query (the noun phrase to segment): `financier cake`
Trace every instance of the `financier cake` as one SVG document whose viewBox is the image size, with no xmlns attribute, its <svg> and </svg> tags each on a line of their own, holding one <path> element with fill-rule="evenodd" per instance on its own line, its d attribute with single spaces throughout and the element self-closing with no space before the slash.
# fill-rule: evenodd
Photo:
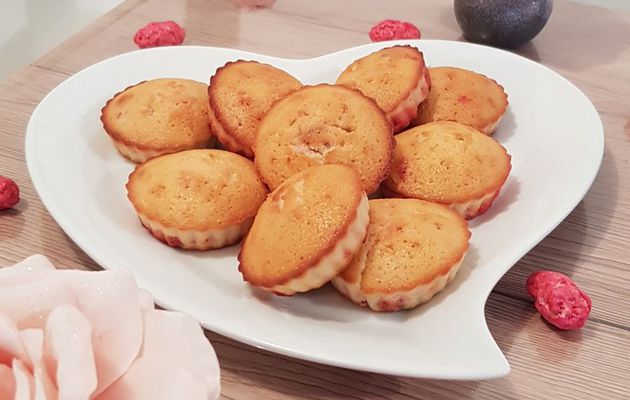
<svg viewBox="0 0 630 400">
<path fill-rule="evenodd" d="M 483 75 L 465 69 L 450 67 L 429 68 L 431 83 L 431 89 L 427 98 L 419 107 L 418 114 L 412 124 L 414 126 L 436 121 L 452 121 L 471 126 L 485 134 L 490 135 L 495 131 L 508 106 L 508 98 L 502 86 L 493 80 Z"/>
<path fill-rule="evenodd" d="M 339 164 L 328 164 L 309 168 L 293 176 L 277 188 L 262 205 L 244 242 L 239 255 L 239 269 L 245 281 L 254 286 L 282 295 L 292 295 L 298 292 L 304 292 L 321 287 L 347 266 L 364 239 L 368 223 L 368 200 L 357 173 L 353 168 Z"/>
<path fill-rule="evenodd" d="M 171 246 L 185 249 L 204 250 L 223 247 L 238 242 L 249 229 L 257 212 L 267 195 L 267 189 L 258 176 L 252 162 L 244 157 L 226 151 L 210 149 L 185 151 L 153 158 L 137 166 L 130 176 L 127 185 L 128 197 L 136 211 L 142 224 L 153 236 Z"/>
<path fill-rule="evenodd" d="M 470 127 L 454 122 L 434 122 L 410 129 L 396 136 L 396 147 L 390 175 L 384 183 L 384 191 L 395 196 L 422 199 L 447 205 L 468 220 L 483 213 L 490 207 L 506 180 L 511 169 L 511 158 L 503 147 L 493 139 Z"/>
<path fill-rule="evenodd" d="M 393 126 L 394 132 L 397 132 L 408 126 L 412 119 L 416 117 L 418 106 L 428 95 L 431 84 L 429 74 L 424 62 L 423 54 L 416 48 L 411 46 L 394 46 L 377 51 L 355 61 L 346 68 L 338 78 L 336 83 L 359 90 L 367 96 L 374 99 L 377 103 L 386 113 Z"/>
<path fill-rule="evenodd" d="M 324 164 L 337 163 L 351 165 L 358 171 L 364 189 L 369 194 L 375 191 L 388 173 L 394 146 L 392 128 L 384 113 L 373 100 L 365 96 L 359 91 L 342 86 L 321 84 L 316 86 L 306 86 L 288 95 L 274 104 L 264 117 L 258 128 L 255 150 L 255 163 L 265 183 L 273 190 L 292 175 L 309 167 Z"/>
<path fill-rule="evenodd" d="M 289 74 L 273 66 L 252 61 L 239 60 L 235 62 L 229 62 L 217 70 L 210 80 L 208 95 L 210 105 L 209 120 L 213 132 L 224 147 L 229 150 L 243 155 L 250 158 L 254 157 L 253 148 L 256 137 L 256 130 L 261 119 L 275 101 L 300 88 L 302 84 Z"/>
<path fill-rule="evenodd" d="M 378 199 L 369 201 L 369 213 L 370 221 L 364 242 L 348 267 L 332 280 L 332 284 L 346 297 L 359 305 L 366 306 L 376 311 L 395 311 L 412 308 L 431 299 L 434 295 L 444 289 L 449 282 L 453 280 L 469 247 L 470 232 L 466 220 L 445 206 L 416 199 Z"/>
<path fill-rule="evenodd" d="M 135 162 L 142 162 L 154 156 L 192 149 L 211 147 L 214 143 L 208 123 L 208 108 L 207 85 L 193 80 L 172 78 L 164 78 L 145 81 L 130 87 L 117 94 L 105 104 L 102 110 L 101 118 L 104 128 L 121 154 Z"/>
</svg>

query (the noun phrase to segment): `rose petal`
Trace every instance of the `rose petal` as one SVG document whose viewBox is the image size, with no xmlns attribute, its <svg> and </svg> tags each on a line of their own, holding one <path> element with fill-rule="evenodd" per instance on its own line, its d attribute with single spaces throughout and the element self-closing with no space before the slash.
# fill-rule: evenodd
<svg viewBox="0 0 630 400">
<path fill-rule="evenodd" d="M 54 267 L 47 258 L 41 255 L 33 255 L 14 265 L 9 267 L 0 268 L 0 288 L 6 286 L 11 286 L 28 283 L 32 280 L 34 276 L 39 277 L 44 271 L 55 271 Z"/>
<path fill-rule="evenodd" d="M 16 324 L 18 329 L 35 328 L 43 329 L 48 315 L 55 308 L 63 304 L 74 306 L 86 316 L 93 328 L 92 337 L 98 381 L 96 393 L 101 391 L 119 378 L 130 366 L 139 353 L 142 344 L 143 326 L 137 287 L 130 272 L 113 270 L 95 272 L 71 270 L 45 270 L 53 268 L 43 256 L 33 256 L 18 264 L 0 270 L 5 284 L 0 291 L 0 314 L 4 314 Z"/>
<path fill-rule="evenodd" d="M 0 273 L 0 314 L 7 314 L 0 319 L 2 354 L 7 363 L 12 359 L 13 379 L 9 380 L 6 391 L 14 391 L 16 399 L 39 399 L 58 398 L 50 377 L 55 376 L 63 391 L 60 398 L 88 398 L 92 389 L 97 386 L 91 397 L 95 398 L 104 389 L 114 398 L 123 398 L 130 392 L 134 398 L 165 398 L 182 399 L 180 387 L 186 387 L 186 398 L 217 398 L 219 394 L 219 367 L 213 350 L 198 324 L 193 320 L 180 314 L 153 310 L 153 298 L 147 292 L 139 291 L 130 273 L 116 270 L 97 272 L 75 271 L 56 271 L 42 256 L 30 258 Z M 75 386 L 77 376 L 81 376 L 81 388 Z M 46 342 L 42 330 L 46 324 Z M 72 378 L 74 384 L 65 383 Z M 22 340 L 16 341 L 16 333 Z M 142 345 L 144 350 L 138 358 Z"/>
<path fill-rule="evenodd" d="M 15 323 L 4 315 L 0 314 L 0 365 L 10 366 L 14 358 L 23 359 L 27 358 L 25 350 L 20 339 L 19 332 Z"/>
<path fill-rule="evenodd" d="M 55 309 L 49 316 L 46 326 L 45 354 L 44 358 L 49 372 L 55 379 L 59 394 L 58 400 L 73 399 L 89 399 L 97 386 L 96 368 L 91 338 L 92 329 L 88 320 L 80 311 L 70 305 L 64 305 Z"/>
<path fill-rule="evenodd" d="M 55 269 L 46 257 L 39 255 L 34 255 L 12 266 L 0 269 L 0 314 L 3 314 L 15 323 L 19 329 L 30 328 L 42 328 L 48 311 L 57 305 L 72 300 L 64 287 L 55 286 Z"/>
<path fill-rule="evenodd" d="M 0 272 L 3 276 L 3 283 L 0 287 L 0 314 L 4 314 L 16 324 L 19 329 L 37 328 L 42 329 L 49 312 L 60 304 L 76 304 L 76 298 L 60 279 L 60 272 L 41 270 L 44 266 L 41 259 L 32 257 L 14 266 L 1 269 Z M 5 270 L 9 270 L 6 274 L 2 274 Z"/>
<path fill-rule="evenodd" d="M 11 399 L 15 398 L 16 384 L 12 369 L 6 365 L 0 364 L 0 399 Z"/>
<path fill-rule="evenodd" d="M 31 367 L 34 377 L 34 400 L 38 400 L 57 399 L 56 389 L 53 384 L 43 362 L 43 353 L 44 335 L 42 330 L 38 329 L 28 329 L 20 332 L 20 336 L 31 363 Z"/>
<path fill-rule="evenodd" d="M 123 375 L 129 368 L 138 355 L 142 346 L 143 324 L 138 295 L 138 289 L 132 276 L 129 272 L 121 270 L 110 270 L 97 272 L 73 271 L 59 271 L 65 275 L 62 279 L 70 284 L 75 294 L 80 301 L 80 309 L 88 319 L 92 327 L 92 338 L 98 381 L 97 388 L 94 394 L 98 394 Z"/>
<path fill-rule="evenodd" d="M 99 397 L 98 400 L 112 400 L 126 398 L 134 398 L 143 399 L 158 398 L 162 400 L 217 399 L 220 392 L 220 370 L 213 348 L 204 336 L 202 330 L 196 321 L 180 313 L 155 310 L 149 310 L 144 315 L 145 325 L 143 351 L 127 373 Z M 183 386 L 186 390 L 182 391 Z"/>
<path fill-rule="evenodd" d="M 31 400 L 31 397 L 34 392 L 34 382 L 33 377 L 26 366 L 22 361 L 18 359 L 14 359 L 12 365 L 12 369 L 14 377 L 15 383 L 15 395 L 14 400 Z"/>
<path fill-rule="evenodd" d="M 147 291 L 143 289 L 138 289 L 138 300 L 141 308 L 143 312 L 154 309 L 154 300 L 151 294 Z"/>
</svg>

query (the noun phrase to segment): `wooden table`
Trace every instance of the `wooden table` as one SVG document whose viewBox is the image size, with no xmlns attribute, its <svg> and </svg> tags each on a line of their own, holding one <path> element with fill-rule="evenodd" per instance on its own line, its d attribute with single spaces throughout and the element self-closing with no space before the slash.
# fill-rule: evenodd
<svg viewBox="0 0 630 400">
<path fill-rule="evenodd" d="M 590 192 L 565 221 L 522 260 L 499 282 L 487 302 L 486 311 L 489 327 L 513 368 L 507 378 L 478 382 L 454 382 L 408 379 L 357 372 L 295 360 L 265 352 L 208 332 L 223 370 L 223 399 L 486 399 L 630 399 L 630 163 L 630 14 L 557 0 L 552 17 L 542 34 L 517 52 L 561 73 L 585 92 L 601 114 L 606 132 L 606 150 L 601 170 Z M 272 10 L 242 11 L 221 0 L 129 0 L 51 52 L 0 85 L 0 174 L 15 178 L 22 190 L 22 200 L 17 209 L 0 213 L 0 265 L 7 265 L 34 253 L 46 254 L 54 263 L 71 268 L 99 268 L 60 229 L 42 205 L 27 175 L 23 144 L 25 129 L 31 112 L 47 92 L 75 72 L 105 58 L 135 49 L 131 39 L 136 29 L 152 20 L 175 19 L 188 29 L 187 44 L 222 46 L 287 57 L 312 57 L 368 42 L 367 32 L 373 23 L 385 18 L 402 18 L 419 24 L 425 38 L 462 40 L 449 1 L 441 0 L 350 0 L 278 0 Z M 589 322 L 580 332 L 557 332 L 540 319 L 523 289 L 526 277 L 537 268 L 549 268 L 569 274 L 591 295 L 594 306 Z"/>
</svg>

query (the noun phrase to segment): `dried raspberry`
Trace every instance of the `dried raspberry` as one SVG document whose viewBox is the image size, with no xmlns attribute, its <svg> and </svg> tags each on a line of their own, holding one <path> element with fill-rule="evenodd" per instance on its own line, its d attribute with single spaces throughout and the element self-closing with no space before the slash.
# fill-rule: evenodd
<svg viewBox="0 0 630 400">
<path fill-rule="evenodd" d="M 186 31 L 174 21 L 164 21 L 162 22 L 152 22 L 146 25 L 137 32 L 134 37 L 134 43 L 140 48 L 165 46 L 180 45 L 184 40 Z"/>
<path fill-rule="evenodd" d="M 403 39 L 420 39 L 421 34 L 418 28 L 411 23 L 398 20 L 383 20 L 371 28 L 369 35 L 372 42 Z"/>
<path fill-rule="evenodd" d="M 526 285 L 528 294 L 535 300 L 535 306 L 540 313 L 549 323 L 563 330 L 576 329 L 583 327 L 587 319 L 591 309 L 591 301 L 589 297 L 577 287 L 577 285 L 567 276 L 558 272 L 548 271 L 538 271 L 529 276 Z"/>
<path fill-rule="evenodd" d="M 12 180 L 3 176 L 0 176 L 0 210 L 10 209 L 16 205 L 19 201 L 19 188 L 17 184 Z"/>
</svg>

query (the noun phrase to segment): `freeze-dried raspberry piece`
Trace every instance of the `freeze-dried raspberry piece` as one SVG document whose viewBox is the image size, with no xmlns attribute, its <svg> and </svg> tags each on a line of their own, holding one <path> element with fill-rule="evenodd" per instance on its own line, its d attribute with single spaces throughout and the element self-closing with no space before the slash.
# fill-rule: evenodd
<svg viewBox="0 0 630 400">
<path fill-rule="evenodd" d="M 3 176 L 0 176 L 0 210 L 10 209 L 16 205 L 20 201 L 19 194 L 19 188 L 17 184 L 12 180 Z"/>
<path fill-rule="evenodd" d="M 536 308 L 547 321 L 560 329 L 566 330 L 573 329 L 578 329 L 584 326 L 591 309 L 591 301 L 588 295 L 581 291 L 573 281 L 567 276 L 558 272 L 548 271 L 539 271 L 532 274 L 528 279 L 526 285 L 528 294 L 534 299 Z"/>
<path fill-rule="evenodd" d="M 369 35 L 370 39 L 374 42 L 390 40 L 405 39 L 420 39 L 421 34 L 418 28 L 411 23 L 398 20 L 383 20 L 371 28 Z"/>
<path fill-rule="evenodd" d="M 146 25 L 137 32 L 134 37 L 134 43 L 141 48 L 178 45 L 183 42 L 186 34 L 185 30 L 174 21 L 164 21 L 160 22 L 152 22 Z"/>
</svg>

